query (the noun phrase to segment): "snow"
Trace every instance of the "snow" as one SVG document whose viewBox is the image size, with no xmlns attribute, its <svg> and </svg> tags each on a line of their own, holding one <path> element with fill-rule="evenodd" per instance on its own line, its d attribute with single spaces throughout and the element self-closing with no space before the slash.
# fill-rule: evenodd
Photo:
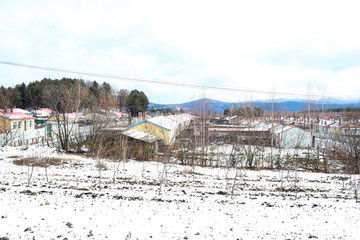
<svg viewBox="0 0 360 240">
<path fill-rule="evenodd" d="M 101 179 L 102 189 L 98 189 L 98 170 L 94 159 L 82 156 L 57 153 L 54 149 L 37 146 L 31 146 L 26 150 L 10 147 L 0 148 L 0 238 L 20 239 L 124 239 L 131 232 L 131 239 L 306 239 L 310 238 L 327 239 L 356 239 L 358 235 L 360 205 L 356 203 L 348 180 L 342 181 L 343 175 L 288 171 L 257 171 L 241 170 L 233 199 L 230 195 L 235 170 L 223 168 L 207 168 L 195 167 L 195 174 L 191 173 L 192 167 L 171 164 L 168 171 L 169 185 L 159 193 L 159 174 L 163 168 L 163 164 L 158 162 L 141 162 L 130 160 L 125 164 L 125 169 L 120 165 L 115 184 L 112 183 L 113 169 L 118 165 L 103 159 L 109 170 L 103 170 Z M 46 181 L 44 168 L 35 167 L 31 185 L 27 187 L 27 167 L 14 165 L 13 160 L 31 156 L 56 157 L 62 159 L 68 163 L 48 168 L 49 182 Z M 283 186 L 286 191 L 279 190 L 281 183 L 281 175 L 283 175 Z M 296 184 L 299 189 L 298 193 L 291 191 Z M 231 177 L 228 182 L 225 178 L 226 174 Z M 72 228 L 66 226 L 68 222 L 72 224 Z M 295 181 L 295 175 L 300 180 Z M 31 231 L 25 231 L 29 226 Z M 227 183 L 231 188 L 226 189 Z"/>
<path fill-rule="evenodd" d="M 45 108 L 39 108 L 41 109 L 33 110 L 32 109 L 32 113 L 36 115 L 38 117 L 36 118 L 42 117 L 46 118 L 50 116 L 51 116 L 52 112 L 52 110 Z"/>
<path fill-rule="evenodd" d="M 143 141 L 151 143 L 161 139 L 159 137 L 152 135 L 148 133 L 137 130 L 131 130 L 126 132 L 123 134 L 129 137 L 137 139 Z"/>
<path fill-rule="evenodd" d="M 31 114 L 30 112 L 20 108 L 9 108 L 11 109 L 7 109 L 8 114 L 9 112 L 12 113 L 20 113 L 29 115 Z M 4 113 L 4 109 L 0 109 L 0 112 Z"/>
<path fill-rule="evenodd" d="M 170 134 L 169 138 L 171 144 L 175 139 L 175 138 L 180 132 L 184 128 L 189 125 L 190 121 L 194 118 L 192 115 L 186 114 L 178 114 L 180 115 L 175 115 L 161 116 L 150 118 L 148 121 L 154 124 L 158 125 L 162 127 L 170 130 Z"/>
<path fill-rule="evenodd" d="M 66 113 L 65 116 L 67 119 L 72 120 L 85 119 L 86 117 L 79 113 L 73 112 L 75 113 Z"/>
<path fill-rule="evenodd" d="M 208 128 L 208 131 L 211 132 L 236 132 L 249 130 L 250 129 L 240 128 Z M 254 129 L 253 131 L 255 131 Z"/>
<path fill-rule="evenodd" d="M 120 117 L 128 115 L 127 114 L 123 112 L 119 111 L 112 111 L 112 114 L 116 116 L 116 117 Z"/>
<path fill-rule="evenodd" d="M 0 111 L 0 117 L 9 118 L 7 119 L 14 120 L 18 120 L 31 119 L 35 119 L 35 118 L 27 114 L 21 112 L 17 112 L 1 113 Z"/>
</svg>

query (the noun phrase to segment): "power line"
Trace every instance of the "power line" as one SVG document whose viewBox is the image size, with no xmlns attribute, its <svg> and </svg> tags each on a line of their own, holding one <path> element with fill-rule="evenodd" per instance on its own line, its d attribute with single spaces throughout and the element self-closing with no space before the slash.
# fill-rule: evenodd
<svg viewBox="0 0 360 240">
<path fill-rule="evenodd" d="M 345 97 L 342 95 L 331 95 L 312 93 L 300 93 L 281 91 L 273 91 L 257 89 L 243 88 L 226 86 L 212 85 L 204 85 L 189 83 L 185 83 L 166 80 L 145 78 L 126 76 L 115 75 L 81 71 L 65 69 L 52 67 L 48 67 L 33 65 L 4 61 L 0 61 L 1 64 L 11 65 L 13 66 L 44 70 L 58 72 L 68 73 L 88 76 L 119 80 L 140 82 L 145 83 L 176 86 L 185 87 L 204 89 L 225 91 L 242 92 L 246 92 L 264 94 L 272 94 L 292 96 L 303 97 L 309 97 L 322 98 L 326 97 L 331 98 L 336 98 L 347 99 L 352 98 L 356 99 L 359 96 L 349 96 Z"/>
</svg>

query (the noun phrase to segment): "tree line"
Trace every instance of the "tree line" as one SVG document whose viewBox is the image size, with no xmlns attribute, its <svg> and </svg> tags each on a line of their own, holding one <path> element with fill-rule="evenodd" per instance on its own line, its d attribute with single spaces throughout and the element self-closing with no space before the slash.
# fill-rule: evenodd
<svg viewBox="0 0 360 240">
<path fill-rule="evenodd" d="M 36 109 L 44 107 L 52 108 L 54 110 L 64 110 L 65 105 L 69 102 L 71 98 L 75 99 L 77 94 L 81 94 L 82 108 L 91 111 L 95 111 L 109 107 L 131 112 L 132 116 L 136 116 L 138 112 L 146 111 L 149 103 L 148 99 L 144 92 L 135 89 L 130 92 L 125 89 L 115 90 L 109 83 L 105 82 L 101 84 L 96 81 L 85 81 L 81 79 L 64 78 L 58 79 L 53 79 L 45 78 L 39 81 L 34 81 L 27 84 L 23 83 L 15 86 L 6 88 L 3 86 L 0 87 L 0 108 L 6 109 L 9 108 L 16 107 L 24 109 Z M 67 107 L 66 111 L 73 111 L 74 107 Z M 67 95 L 70 99 L 65 99 Z"/>
<path fill-rule="evenodd" d="M 225 109 L 224 111 L 224 115 L 227 116 L 233 116 L 235 115 L 245 117 L 260 117 L 264 116 L 264 109 L 260 107 L 244 106 L 243 107 L 239 106 L 232 106 L 230 107 Z"/>
</svg>

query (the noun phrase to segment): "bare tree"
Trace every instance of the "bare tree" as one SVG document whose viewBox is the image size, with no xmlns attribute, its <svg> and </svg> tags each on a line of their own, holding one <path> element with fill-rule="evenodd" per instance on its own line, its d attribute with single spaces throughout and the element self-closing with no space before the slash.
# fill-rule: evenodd
<svg viewBox="0 0 360 240">
<path fill-rule="evenodd" d="M 280 107 L 276 99 L 276 87 L 274 83 L 273 84 L 273 89 L 270 96 L 270 103 L 269 110 L 271 114 L 271 128 L 270 132 L 271 136 L 270 145 L 270 158 L 269 167 L 272 168 L 273 168 L 274 162 L 274 133 L 275 119 L 275 115 L 281 111 Z"/>
<path fill-rule="evenodd" d="M 360 174 L 360 124 L 359 122 L 360 116 L 359 112 L 347 112 L 346 114 L 348 119 L 351 119 L 352 121 L 339 127 L 337 130 L 332 132 L 332 150 L 334 153 L 334 159 L 340 161 L 344 168 L 343 167 L 344 172 L 350 175 L 349 180 L 350 180 L 350 184 L 353 190 L 356 201 L 359 202 Z"/>
<path fill-rule="evenodd" d="M 123 171 L 125 171 L 125 166 L 127 153 L 128 145 L 128 137 L 125 135 L 121 135 L 121 145 L 122 159 L 123 167 Z"/>
<path fill-rule="evenodd" d="M 13 100 L 13 96 L 12 92 L 10 88 L 7 89 L 1 86 L 0 89 L 0 108 L 4 110 L 3 111 L 2 114 L 0 111 L 0 132 L 1 144 L 6 145 L 7 145 L 19 135 L 19 133 L 16 129 L 11 126 L 11 122 L 9 118 L 9 116 L 11 109 Z M 16 125 L 13 126 L 17 126 L 17 122 L 13 124 L 16 124 Z"/>
<path fill-rule="evenodd" d="M 11 89 L 7 89 L 2 86 L 0 88 L 0 108 L 4 109 L 5 114 L 6 113 L 8 109 L 8 108 L 12 107 L 13 99 L 13 95 Z"/>
<path fill-rule="evenodd" d="M 26 156 L 24 151 L 22 154 L 22 157 L 23 165 L 26 165 L 27 167 L 27 186 L 30 187 L 30 183 L 33 175 L 35 164 L 37 157 L 38 152 L 33 149 L 32 148 L 31 156 Z"/>
<path fill-rule="evenodd" d="M 74 134 L 76 126 L 76 121 L 79 115 L 80 110 L 86 105 L 87 101 L 88 90 L 82 80 L 74 80 L 74 84 L 69 86 L 66 82 L 60 82 L 58 86 L 47 89 L 44 93 L 44 98 L 49 107 L 55 111 L 55 115 L 53 118 L 55 122 L 55 125 L 52 131 L 55 135 L 58 141 L 60 148 L 65 151 L 68 151 L 71 140 L 71 136 Z M 69 119 L 69 113 L 74 113 L 74 119 Z"/>
<path fill-rule="evenodd" d="M 117 93 L 116 95 L 116 99 L 118 103 L 118 105 L 121 110 L 125 110 L 126 108 L 126 100 L 129 94 L 128 90 L 124 89 L 120 89 Z"/>
<path fill-rule="evenodd" d="M 36 149 L 36 156 L 34 161 L 39 165 L 44 168 L 45 172 L 46 180 L 48 184 L 49 182 L 48 167 L 49 167 L 51 163 L 51 159 L 49 154 L 49 150 L 48 148 L 44 148 L 44 144 L 43 146 L 39 148 L 38 146 Z"/>
<path fill-rule="evenodd" d="M 126 135 L 122 134 L 120 134 L 118 141 L 115 142 L 115 146 L 112 148 L 115 150 L 115 154 L 112 150 L 111 152 L 114 164 L 113 167 L 113 183 L 115 183 L 116 175 L 116 173 L 119 169 L 121 161 L 122 163 L 123 169 L 122 169 L 124 173 L 126 171 L 125 166 L 127 154 L 128 144 L 128 138 Z M 117 160 L 118 158 L 118 161 L 115 161 Z M 116 158 L 116 160 L 115 159 L 113 158 Z"/>
<path fill-rule="evenodd" d="M 102 143 L 101 139 L 100 138 L 100 143 L 98 148 L 97 151 L 95 159 L 96 161 L 96 166 L 98 170 L 99 177 L 98 184 L 99 191 L 101 191 L 101 177 L 102 179 L 101 174 L 103 169 L 107 169 L 106 168 L 102 160 L 101 155 L 101 154 L 103 147 L 101 143 Z"/>
<path fill-rule="evenodd" d="M 346 167 L 348 174 L 360 174 L 360 126 L 354 123 L 344 127 L 337 133 L 333 134 L 334 144 L 334 150 L 335 148 L 337 153 L 337 157 L 341 160 Z"/>
</svg>

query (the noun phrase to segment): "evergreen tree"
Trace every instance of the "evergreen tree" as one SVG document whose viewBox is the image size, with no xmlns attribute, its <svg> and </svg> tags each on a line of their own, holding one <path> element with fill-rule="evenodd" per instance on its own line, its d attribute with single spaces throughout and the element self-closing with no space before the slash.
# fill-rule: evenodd
<svg viewBox="0 0 360 240">
<path fill-rule="evenodd" d="M 9 88 L 9 92 L 10 91 L 12 96 L 12 100 L 13 106 L 20 107 L 21 109 L 22 105 L 22 98 L 21 93 L 18 88 L 14 87 L 16 88 L 14 88 L 10 90 Z"/>
<path fill-rule="evenodd" d="M 147 110 L 149 101 L 148 100 L 148 99 L 144 92 L 140 91 L 139 91 L 135 89 L 130 92 L 126 101 L 128 112 L 129 110 L 132 116 L 137 116 L 139 112 L 143 112 Z"/>
</svg>

